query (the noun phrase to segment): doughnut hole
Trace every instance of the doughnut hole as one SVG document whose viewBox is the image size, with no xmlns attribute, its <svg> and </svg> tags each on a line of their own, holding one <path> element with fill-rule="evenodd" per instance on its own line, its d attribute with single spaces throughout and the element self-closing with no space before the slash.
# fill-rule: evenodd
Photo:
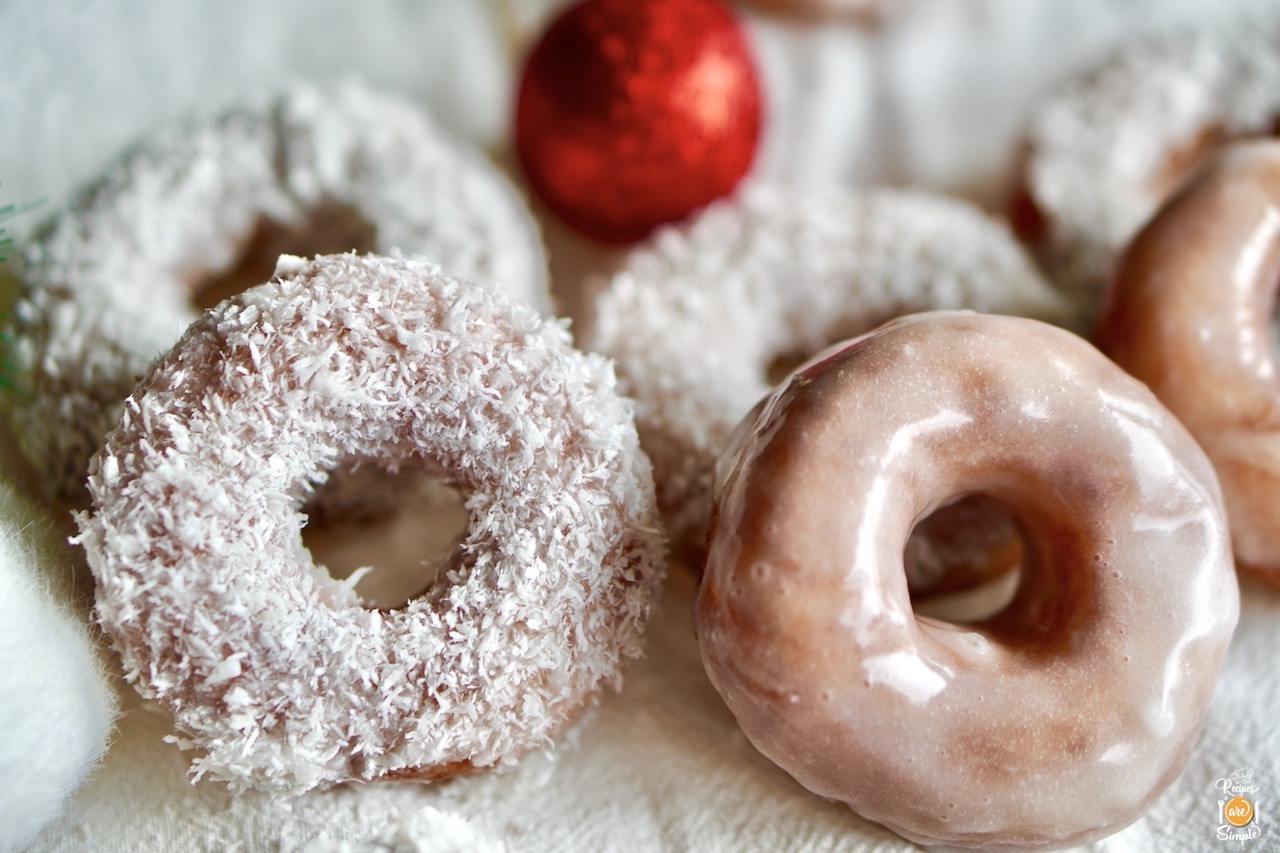
<svg viewBox="0 0 1280 853">
<path fill-rule="evenodd" d="M 1036 246 L 1047 238 L 1049 231 L 1048 219 L 1036 201 L 1032 192 L 1029 172 L 1031 152 L 1029 144 L 1024 143 L 1015 155 L 1014 178 L 1008 192 L 1006 207 L 1009 225 L 1018 240 L 1027 245 Z"/>
<path fill-rule="evenodd" d="M 1201 169 L 1214 153 L 1233 140 L 1247 138 L 1255 134 L 1232 133 L 1219 122 L 1202 128 L 1189 139 L 1167 151 L 1162 159 L 1151 172 L 1149 189 L 1153 197 L 1160 200 L 1160 206 L 1182 187 L 1190 177 Z M 1032 194 L 1028 170 L 1031 151 L 1029 145 L 1023 144 L 1015 157 L 1014 179 L 1007 195 L 1006 210 L 1010 226 L 1019 240 L 1028 245 L 1037 246 L 1049 238 L 1050 222 Z M 1257 136 L 1280 137 L 1280 116 L 1274 116 L 1269 127 Z"/>
<path fill-rule="evenodd" d="M 816 343 L 810 346 L 802 346 L 781 350 L 765 361 L 764 375 L 769 387 L 776 387 L 789 377 L 794 371 L 828 347 L 850 339 L 856 338 L 885 323 L 909 311 L 904 307 L 896 310 L 865 311 L 854 317 L 835 318 L 831 325 L 820 330 Z"/>
<path fill-rule="evenodd" d="M 1222 149 L 1236 142 L 1280 137 L 1280 114 L 1271 118 L 1268 126 L 1255 132 L 1232 132 L 1219 123 L 1202 128 L 1192 139 L 1173 149 L 1167 154 L 1161 170 L 1158 174 L 1156 186 L 1162 188 L 1166 197 L 1181 187 L 1192 174 L 1201 170 Z"/>
<path fill-rule="evenodd" d="M 953 630 L 974 628 L 1009 649 L 1033 655 L 1057 652 L 1065 644 L 1070 644 L 1078 626 L 1086 624 L 1095 617 L 1100 573 L 1116 573 L 1113 567 L 1102 564 L 1103 557 L 1088 545 L 1096 535 L 1053 500 L 1038 501 L 1033 494 L 967 496 L 932 513 L 917 525 L 912 534 L 954 523 L 942 510 L 985 516 L 987 529 L 995 528 L 998 517 L 1016 533 L 1017 566 L 1000 574 L 991 575 L 965 589 L 928 599 L 912 591 L 911 606 L 922 626 L 947 646 Z M 985 532 L 971 530 L 966 534 L 988 542 Z M 957 571 L 971 570 L 957 561 Z M 1020 507 L 1016 515 L 1010 508 Z"/>
<path fill-rule="evenodd" d="M 285 254 L 309 257 L 320 254 L 332 254 L 350 252 L 367 253 L 375 250 L 377 233 L 375 226 L 362 217 L 356 209 L 334 200 L 324 200 L 308 211 L 304 219 L 298 223 L 283 224 L 267 217 L 260 218 L 255 227 L 246 237 L 240 251 L 229 266 L 195 281 L 192 286 L 192 302 L 199 310 L 208 310 L 226 299 L 271 279 L 279 256 Z"/>
<path fill-rule="evenodd" d="M 958 613 L 951 621 L 976 622 L 999 611 L 1009 602 L 1017 585 L 1023 554 L 1021 530 L 1010 514 L 997 501 L 982 495 L 966 495 L 939 507 L 916 524 L 903 553 L 911 599 L 926 606 L 927 612 Z M 775 388 L 815 355 L 815 349 L 791 349 L 775 355 L 767 364 L 766 381 Z M 827 336 L 832 343 L 857 337 L 867 331 L 866 321 L 838 324 Z M 892 319 L 891 315 L 872 319 L 873 325 Z"/>
<path fill-rule="evenodd" d="M 989 619 L 1004 609 L 1012 600 L 1019 583 L 1026 545 L 1019 524 L 1000 503 L 984 495 L 968 495 L 935 510 L 915 525 L 904 549 L 904 563 L 911 568 L 907 576 L 912 605 L 916 613 L 958 623 L 975 623 Z"/>
<path fill-rule="evenodd" d="M 1168 151 L 1159 167 L 1153 176 L 1153 188 L 1160 199 L 1167 199 L 1183 185 L 1191 175 L 1202 167 L 1213 152 L 1227 142 L 1228 136 L 1226 129 L 1218 123 L 1200 129 L 1192 138 Z"/>
<path fill-rule="evenodd" d="M 1067 507 L 1037 506 L 1028 511 L 1035 517 L 1027 520 L 1028 533 L 1024 540 L 1024 561 L 1019 582 L 1008 605 L 981 623 L 996 639 L 1031 652 L 1055 652 L 1072 643 L 1079 626 L 1096 623 L 1101 573 L 1120 577 L 1118 568 L 1104 564 L 1104 558 L 1096 549 L 1091 550 L 1092 532 L 1082 528 L 1067 512 Z"/>
<path fill-rule="evenodd" d="M 1180 188 L 1191 175 L 1196 172 L 1211 154 L 1228 140 L 1228 134 L 1221 125 L 1212 125 L 1202 129 L 1184 143 L 1169 150 L 1150 175 L 1150 191 L 1155 199 L 1167 199 Z M 1032 152 L 1029 145 L 1024 144 L 1015 156 L 1014 179 L 1007 195 L 1006 208 L 1009 224 L 1017 238 L 1026 245 L 1039 246 L 1049 239 L 1051 227 L 1048 216 L 1041 208 L 1032 191 L 1029 171 Z"/>
<path fill-rule="evenodd" d="M 364 511 L 367 502 L 356 502 L 351 513 L 334 513 L 341 501 L 306 504 L 308 522 L 302 531 L 302 544 L 310 551 L 315 565 L 324 567 L 334 579 L 349 580 L 359 571 L 355 586 L 366 609 L 396 610 L 435 586 L 456 559 L 470 520 L 462 491 L 421 470 L 405 468 L 395 472 L 377 466 L 346 460 L 334 473 L 335 479 L 344 478 L 328 495 L 343 498 L 349 485 L 383 489 L 378 496 L 387 498 L 386 506 L 395 508 L 374 515 Z"/>
<path fill-rule="evenodd" d="M 227 267 L 192 283 L 192 305 L 206 311 L 227 299 L 271 279 L 281 253 L 309 257 L 316 255 L 351 252 L 364 253 L 376 251 L 377 229 L 353 207 L 327 198 L 307 211 L 300 221 L 286 224 L 264 216 L 245 237 L 235 258 Z M 412 488 L 413 473 L 395 474 L 368 460 L 352 460 L 331 476 L 329 483 L 320 488 L 306 509 L 311 521 L 310 529 L 335 526 L 341 530 L 362 529 L 379 520 L 390 522 L 400 506 L 401 495 Z"/>
</svg>

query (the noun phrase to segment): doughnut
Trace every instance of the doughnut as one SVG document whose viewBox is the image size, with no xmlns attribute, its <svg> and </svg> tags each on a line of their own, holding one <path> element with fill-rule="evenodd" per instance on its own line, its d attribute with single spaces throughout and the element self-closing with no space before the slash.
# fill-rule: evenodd
<svg viewBox="0 0 1280 853">
<path fill-rule="evenodd" d="M 145 370 L 199 314 L 193 298 L 205 293 L 207 308 L 230 293 L 267 280 L 277 255 L 356 250 L 424 254 L 463 278 L 499 284 L 541 310 L 547 308 L 545 261 L 535 225 L 512 186 L 477 154 L 460 147 L 411 105 L 350 84 L 330 89 L 299 87 L 263 104 L 176 129 L 133 148 L 69 206 L 40 227 L 24 251 L 25 279 L 12 328 L 15 395 L 12 415 L 21 449 L 54 496 L 82 501 L 88 461 L 118 418 L 121 404 Z"/>
<path fill-rule="evenodd" d="M 79 537 L 97 582 L 97 614 L 137 691 L 171 710 L 184 747 L 200 748 L 192 773 L 287 796 L 349 780 L 434 779 L 503 764 L 549 740 L 607 684 L 619 684 L 619 665 L 638 654 L 648 609 L 664 563 L 648 461 L 639 448 L 631 404 L 616 393 L 612 368 L 603 358 L 574 351 L 564 328 L 492 288 L 462 283 L 426 260 L 347 255 L 281 259 L 275 280 L 228 300 L 196 322 L 138 386 L 89 470 L 92 509 L 78 514 Z M 469 529 L 449 568 L 422 596 L 391 612 L 364 609 L 349 584 L 332 579 L 301 544 L 298 493 L 318 471 L 350 455 L 429 468 L 466 494 Z"/>
<path fill-rule="evenodd" d="M 912 0 L 747 0 L 748 4 L 765 11 L 804 19 L 845 21 L 866 25 L 874 25 L 900 14 L 912 5 Z"/>
<path fill-rule="evenodd" d="M 1102 837 L 1132 822 L 1178 774 L 1192 749 L 1238 616 L 1239 602 L 1222 502 L 1212 469 L 1193 439 L 1147 390 L 1071 333 L 1027 319 L 940 311 L 901 319 L 813 359 L 757 407 L 738 428 L 718 470 L 715 525 L 694 619 L 702 657 L 712 682 L 755 747 L 816 795 L 839 801 L 916 843 L 1018 849 L 1063 847 Z M 1027 553 L 1015 599 L 988 620 L 961 625 L 920 617 L 912 611 L 900 557 L 912 525 L 940 501 L 976 491 L 1006 505 L 1022 527 Z"/>
<path fill-rule="evenodd" d="M 1280 588 L 1280 427 L 1280 395 L 1272 322 L 1280 276 L 1280 141 L 1241 142 L 1227 148 L 1140 231 L 1122 257 L 1097 332 L 1098 345 L 1119 365 L 1149 386 L 1159 399 L 1186 425 L 1212 461 L 1224 493 L 1236 559 L 1242 569 Z"/>
<path fill-rule="evenodd" d="M 710 514 L 712 471 L 732 429 L 771 386 L 770 367 L 792 365 L 828 345 L 903 313 L 934 308 L 965 308 L 1062 320 L 1064 303 L 1043 280 L 1006 230 L 963 202 L 911 191 L 803 193 L 758 185 L 708 209 L 687 227 L 664 230 L 629 254 L 620 271 L 596 295 L 584 340 L 589 348 L 615 358 L 626 391 L 636 400 L 640 436 L 654 466 L 660 507 L 674 547 L 692 563 L 700 566 Z"/>
<path fill-rule="evenodd" d="M 1033 110 L 1027 127 L 1011 215 L 1016 231 L 1034 250 L 1049 276 L 1096 314 L 1117 257 L 1132 236 L 1213 147 L 1232 137 L 1271 132 L 1280 110 L 1280 17 L 1272 17 L 1151 37 L 1133 43 L 1089 71 L 1065 81 Z"/>
</svg>

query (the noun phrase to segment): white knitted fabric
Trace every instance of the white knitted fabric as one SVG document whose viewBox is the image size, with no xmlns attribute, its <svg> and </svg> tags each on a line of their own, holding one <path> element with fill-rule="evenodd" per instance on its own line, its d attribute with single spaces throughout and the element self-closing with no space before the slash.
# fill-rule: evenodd
<svg viewBox="0 0 1280 853">
<path fill-rule="evenodd" d="M 15 311 L 13 356 L 18 388 L 12 415 L 24 452 L 58 495 L 71 498 L 82 495 L 87 462 L 117 418 L 122 401 L 144 371 L 196 317 L 191 290 L 206 277 L 233 266 L 261 219 L 300 227 L 309 213 L 326 204 L 347 207 L 374 229 L 373 250 L 427 255 L 461 278 L 498 285 L 541 310 L 549 309 L 545 264 L 537 229 L 511 184 L 479 154 L 451 140 L 424 114 L 407 103 L 350 84 L 326 90 L 300 86 L 273 100 L 162 133 L 130 151 L 62 213 L 45 224 L 25 250 L 25 291 Z"/>
<path fill-rule="evenodd" d="M 460 283 L 426 261 L 343 255 L 315 259 L 282 258 L 277 281 L 247 291 L 204 316 L 140 384 L 90 471 L 93 513 L 80 516 L 82 543 L 98 581 L 98 617 L 121 655 L 127 679 L 172 710 L 184 746 L 201 748 L 192 773 L 282 793 L 415 770 L 431 773 L 500 764 L 549 741 L 603 684 L 618 685 L 621 662 L 638 654 L 651 596 L 663 564 L 648 462 L 639 448 L 631 404 L 615 394 L 612 367 L 601 358 L 572 350 L 564 329 L 493 289 Z M 425 595 L 390 613 L 362 608 L 350 585 L 317 570 L 300 540 L 299 492 L 339 459 L 352 454 L 438 468 L 467 495 L 470 525 L 457 562 Z"/>
<path fill-rule="evenodd" d="M 1083 300 L 1089 312 L 1096 311 L 1117 255 L 1170 192 L 1170 159 L 1223 136 L 1270 132 L 1280 113 L 1280 16 L 1246 17 L 1229 25 L 1205 26 L 1131 43 L 1091 70 L 1068 79 L 1033 110 L 1027 130 L 1024 178 L 1029 198 L 1044 218 L 1046 231 L 1037 250 L 1051 278 Z"/>
<path fill-rule="evenodd" d="M 920 848 L 861 818 L 845 807 L 816 798 L 752 748 L 704 674 L 690 622 L 695 583 L 688 572 L 672 572 L 650 630 L 647 655 L 628 672 L 626 690 L 606 696 L 550 757 L 534 753 L 507 772 L 479 774 L 440 784 L 339 786 L 282 804 L 254 791 L 236 795 L 217 782 L 187 783 L 185 759 L 161 740 L 172 729 L 169 715 L 134 697 L 127 699 L 120 737 L 63 818 L 41 837 L 34 851 L 149 850 L 415 851 L 403 839 L 423 808 L 455 815 L 471 824 L 470 833 L 519 853 L 706 851 L 713 853 L 837 853 L 909 853 Z M 1273 709 L 1280 703 L 1280 672 L 1272 664 L 1280 637 L 1280 601 L 1259 584 L 1244 583 L 1241 619 L 1199 741 L 1186 769 L 1136 824 L 1085 849 L 1097 853 L 1210 853 L 1274 850 L 1280 812 L 1280 727 L 1275 726 Z M 1263 836 L 1251 844 L 1220 842 L 1217 781 L 1244 767 L 1253 768 Z M 1045 795 L 1036 778 L 1027 778 L 1029 796 Z"/>
<path fill-rule="evenodd" d="M 62 812 L 68 799 L 104 754 L 116 711 L 116 698 L 108 684 L 107 669 L 81 611 L 74 607 L 72 575 L 76 562 L 49 519 L 42 516 L 0 479 L 0 851 L 21 847 L 34 840 L 39 829 Z"/>
<path fill-rule="evenodd" d="M 730 432 L 769 389 L 765 371 L 776 357 L 810 355 L 837 341 L 868 330 L 893 317 L 924 310 L 964 308 L 1064 322 L 1066 306 L 1041 277 L 1005 228 L 962 201 L 911 191 L 801 193 L 755 185 L 733 199 L 714 205 L 686 227 L 666 229 L 631 253 L 622 269 L 595 299 L 594 322 L 584 340 L 589 347 L 617 359 L 626 391 L 636 398 L 642 442 L 653 461 L 660 505 L 673 543 L 696 550 L 704 539 L 710 515 L 712 471 Z"/>
</svg>

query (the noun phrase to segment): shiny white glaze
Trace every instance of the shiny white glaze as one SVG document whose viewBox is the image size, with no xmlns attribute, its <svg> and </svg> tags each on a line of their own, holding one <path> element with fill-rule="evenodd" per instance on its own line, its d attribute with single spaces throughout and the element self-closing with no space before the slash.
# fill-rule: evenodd
<svg viewBox="0 0 1280 853">
<path fill-rule="evenodd" d="M 1219 490 L 1208 462 L 1188 434 L 1144 388 L 1070 333 L 1028 320 L 942 311 L 903 319 L 811 361 L 741 424 L 718 470 L 715 530 L 697 609 L 698 638 L 710 677 L 754 745 L 812 791 L 837 800 L 915 841 L 988 847 L 1056 847 L 1103 836 L 1133 821 L 1180 770 L 1194 741 L 1238 615 L 1238 596 Z M 973 491 L 1001 501 L 1023 525 L 1028 557 L 1022 584 L 1010 606 L 985 624 L 960 626 L 914 617 L 904 577 L 901 552 L 913 524 L 940 503 Z"/>
<path fill-rule="evenodd" d="M 1198 440 L 1214 464 L 1224 492 L 1236 556 L 1242 567 L 1280 588 L 1280 391 L 1272 339 L 1272 320 L 1280 277 L 1280 142 L 1256 141 L 1230 147 L 1141 231 L 1123 257 L 1098 332 L 1099 345 L 1120 365 L 1147 384 Z"/>
</svg>

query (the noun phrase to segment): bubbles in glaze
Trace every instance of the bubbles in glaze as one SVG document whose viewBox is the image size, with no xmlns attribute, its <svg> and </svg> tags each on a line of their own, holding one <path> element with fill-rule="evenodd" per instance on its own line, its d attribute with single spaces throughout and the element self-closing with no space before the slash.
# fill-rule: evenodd
<svg viewBox="0 0 1280 853">
<path fill-rule="evenodd" d="M 1152 395 L 1080 339 L 1059 329 L 1025 319 L 942 312 L 904 318 L 813 360 L 758 406 L 736 431 L 718 472 L 715 528 L 697 610 L 698 639 L 710 677 L 754 745 L 817 795 L 838 800 L 914 841 L 989 848 L 1053 848 L 1100 838 L 1132 822 L 1180 771 L 1194 742 L 1239 612 L 1222 500 L 1210 464 L 1189 435 Z M 1009 510 L 1023 529 L 1027 555 L 1020 584 L 1009 606 L 982 622 L 960 625 L 914 616 L 904 575 L 902 551 L 916 519 L 961 494 L 981 494 Z"/>
</svg>

